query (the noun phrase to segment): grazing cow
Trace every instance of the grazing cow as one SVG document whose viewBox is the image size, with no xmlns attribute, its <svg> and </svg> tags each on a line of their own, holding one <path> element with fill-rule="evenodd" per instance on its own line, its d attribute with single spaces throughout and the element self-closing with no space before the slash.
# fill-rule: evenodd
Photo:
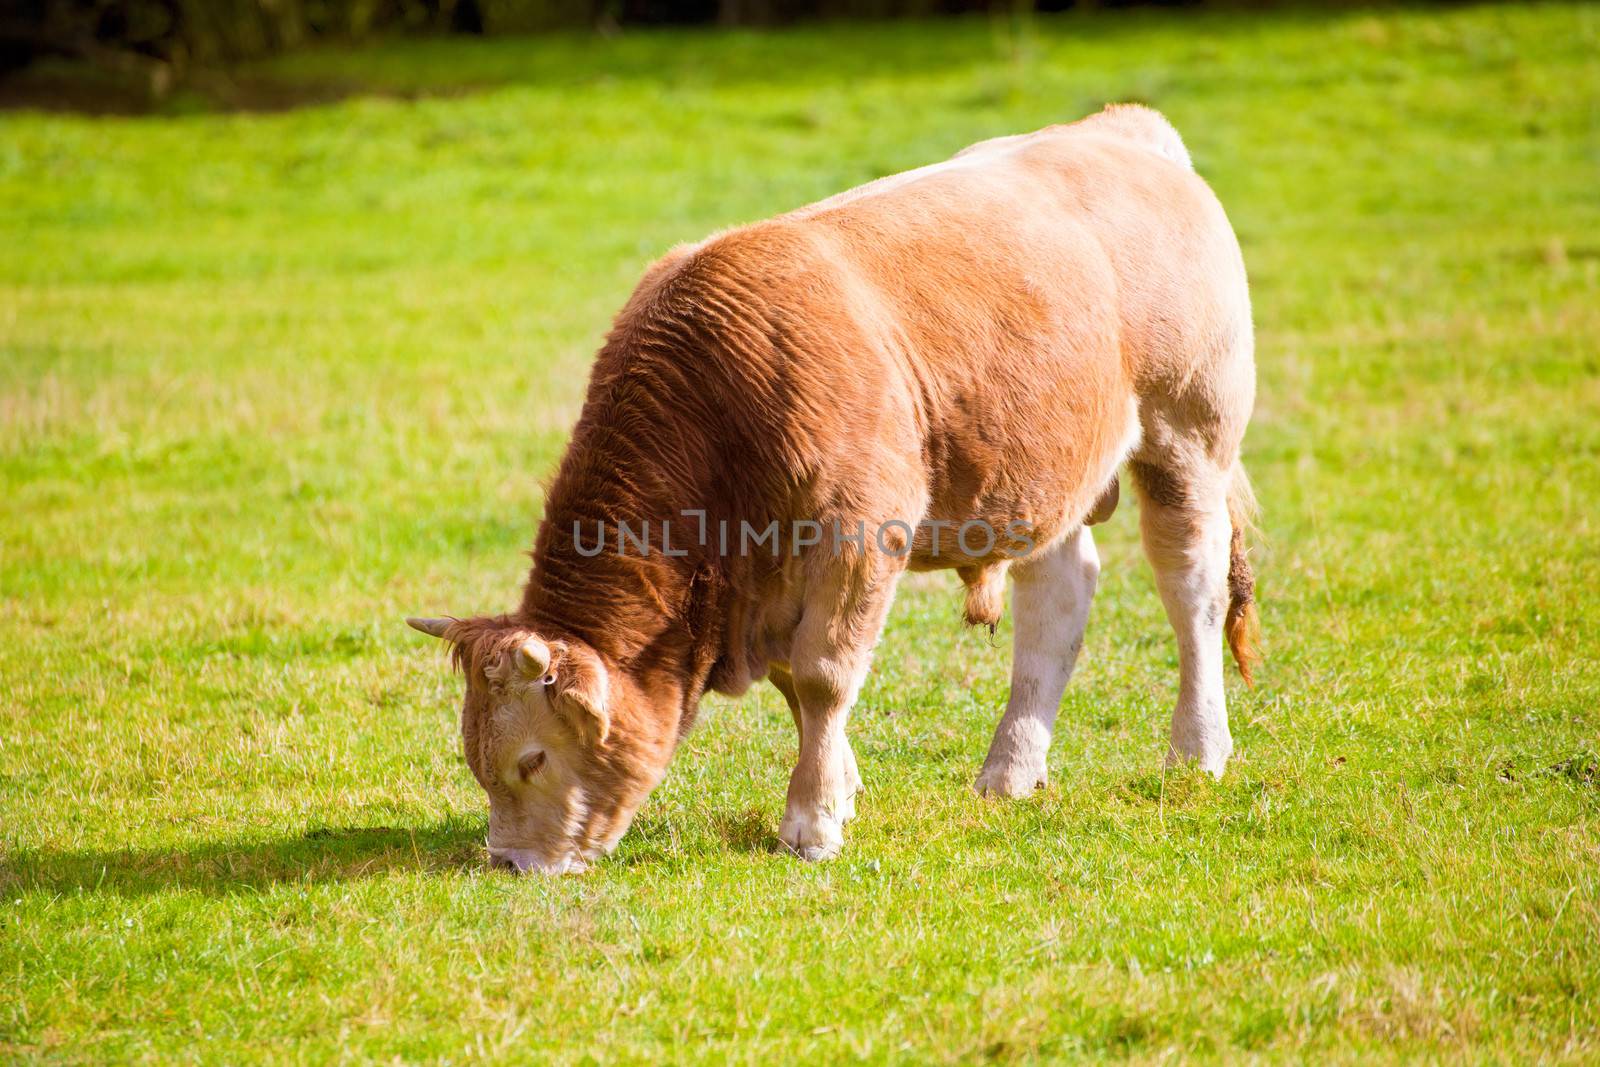
<svg viewBox="0 0 1600 1067">
<path fill-rule="evenodd" d="M 1235 234 L 1172 127 L 1154 110 L 1123 104 L 1073 124 L 978 143 L 946 162 L 882 179 L 796 211 L 674 250 L 649 270 L 618 317 L 595 362 L 581 416 L 549 492 L 520 609 L 498 617 L 408 620 L 416 629 L 448 640 L 467 684 L 461 724 L 466 760 L 490 798 L 488 845 L 493 863 L 520 871 L 575 872 L 613 848 L 665 771 L 707 690 L 737 695 L 765 677 L 785 696 L 800 736 L 779 839 L 808 861 L 837 854 L 862 781 L 844 729 L 902 572 L 955 567 L 966 586 L 966 621 L 994 625 L 1002 610 L 1005 574 L 1014 577 L 1014 661 L 1010 697 L 975 787 L 986 795 L 1021 796 L 1044 784 L 1052 723 L 1081 644 L 1099 562 L 1089 527 L 1112 512 L 1124 463 L 1140 496 L 1141 536 L 1179 647 L 1180 680 L 1168 755 L 1221 775 L 1232 748 L 1224 700 L 1223 637 L 1249 681 L 1255 611 L 1242 534 L 1253 505 L 1238 453 L 1254 397 L 1253 337 L 1245 272 Z"/>
</svg>

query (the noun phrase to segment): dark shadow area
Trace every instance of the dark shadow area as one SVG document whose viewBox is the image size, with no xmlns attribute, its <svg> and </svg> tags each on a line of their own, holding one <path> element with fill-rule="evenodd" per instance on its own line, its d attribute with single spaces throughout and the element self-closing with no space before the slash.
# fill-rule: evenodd
<svg viewBox="0 0 1600 1067">
<path fill-rule="evenodd" d="M 30 110 L 35 111 L 73 113 L 95 116 L 112 115 L 136 115 L 153 111 L 153 106 L 141 87 L 106 78 L 85 67 L 76 68 L 64 65 L 55 69 L 24 72 L 0 77 L 0 111 Z"/>
<path fill-rule="evenodd" d="M 52 894 L 107 892 L 131 896 L 186 890 L 218 895 L 267 889 L 275 885 L 353 881 L 399 871 L 439 872 L 480 866 L 484 858 L 484 826 L 464 820 L 449 820 L 434 826 L 415 828 L 373 827 L 316 827 L 297 835 L 256 841 L 207 842 L 169 848 L 69 851 L 21 850 L 0 861 L 0 892 L 41 891 Z"/>
<path fill-rule="evenodd" d="M 169 115 L 188 113 L 276 113 L 327 105 L 358 97 L 403 101 L 466 96 L 490 86 L 472 84 L 441 85 L 423 89 L 395 89 L 354 80 L 321 80 L 302 82 L 265 76 L 232 77 L 219 73 L 196 77 L 170 98 L 154 99 L 139 84 L 105 77 L 102 72 L 67 64 L 0 77 L 0 111 L 32 111 L 103 116 Z"/>
</svg>

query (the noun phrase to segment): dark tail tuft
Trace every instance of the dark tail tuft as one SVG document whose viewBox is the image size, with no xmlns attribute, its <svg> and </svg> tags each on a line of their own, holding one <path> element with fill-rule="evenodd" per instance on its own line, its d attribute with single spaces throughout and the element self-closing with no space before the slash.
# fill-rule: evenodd
<svg viewBox="0 0 1600 1067">
<path fill-rule="evenodd" d="M 1255 600 L 1255 578 L 1248 558 L 1245 534 L 1253 526 L 1257 504 L 1242 465 L 1235 464 L 1228 496 L 1228 507 L 1231 525 L 1230 557 L 1228 577 L 1229 602 L 1225 620 L 1225 636 L 1241 675 L 1248 686 L 1253 684 L 1253 668 L 1261 659 L 1258 649 L 1260 626 Z"/>
</svg>

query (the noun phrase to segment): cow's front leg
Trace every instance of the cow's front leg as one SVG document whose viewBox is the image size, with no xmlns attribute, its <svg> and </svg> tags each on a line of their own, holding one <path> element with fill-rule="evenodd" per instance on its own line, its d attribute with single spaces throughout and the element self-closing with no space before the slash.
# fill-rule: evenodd
<svg viewBox="0 0 1600 1067">
<path fill-rule="evenodd" d="M 1019 561 L 1012 569 L 1014 633 L 1011 689 L 1004 716 L 998 725 L 984 765 L 973 787 L 982 795 L 1022 797 L 1047 783 L 1046 763 L 1054 722 L 1063 693 L 1079 653 L 1099 571 L 1099 560 L 1090 529 L 1086 525 L 1033 559 Z"/>
<path fill-rule="evenodd" d="M 769 679 L 785 700 L 797 730 L 797 736 L 803 743 L 804 731 L 801 706 L 792 676 L 787 666 L 774 664 L 770 670 Z M 843 805 L 845 812 L 843 819 L 847 821 L 854 816 L 854 795 L 864 790 L 864 783 L 861 778 L 853 752 L 847 737 L 842 739 L 846 764 L 846 776 L 850 785 L 848 798 Z"/>
<path fill-rule="evenodd" d="M 786 698 L 791 695 L 799 734 L 799 755 L 791 778 L 779 836 L 784 845 L 803 860 L 823 860 L 837 855 L 843 844 L 843 824 L 855 815 L 855 795 L 863 786 L 845 731 L 848 714 L 862 686 L 893 592 L 895 574 L 852 574 L 839 571 L 824 581 L 821 595 L 809 599 L 794 641 Z"/>
<path fill-rule="evenodd" d="M 804 860 L 822 860 L 838 854 L 843 844 L 843 824 L 855 815 L 854 796 L 857 787 L 850 770 L 852 761 L 844 733 L 849 704 L 835 687 L 796 685 L 803 694 L 814 697 L 814 703 L 802 695 L 803 725 L 798 759 L 789 784 L 785 812 L 778 835 L 785 846 Z"/>
</svg>

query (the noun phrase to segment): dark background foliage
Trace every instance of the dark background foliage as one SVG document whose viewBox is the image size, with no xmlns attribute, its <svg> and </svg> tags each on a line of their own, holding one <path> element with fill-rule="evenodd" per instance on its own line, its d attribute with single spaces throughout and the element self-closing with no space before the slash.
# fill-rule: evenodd
<svg viewBox="0 0 1600 1067">
<path fill-rule="evenodd" d="M 355 40 L 384 33 L 503 34 L 585 26 L 611 33 L 625 26 L 676 24 L 770 25 L 816 18 L 888 18 L 950 14 L 993 9 L 1006 14 L 1081 8 L 1196 5 L 1204 0 L 7 0 L 0 4 L 0 77 L 46 58 L 85 60 L 108 71 L 146 81 L 153 96 L 161 96 L 195 70 L 216 69 L 289 49 L 317 39 Z"/>
</svg>

